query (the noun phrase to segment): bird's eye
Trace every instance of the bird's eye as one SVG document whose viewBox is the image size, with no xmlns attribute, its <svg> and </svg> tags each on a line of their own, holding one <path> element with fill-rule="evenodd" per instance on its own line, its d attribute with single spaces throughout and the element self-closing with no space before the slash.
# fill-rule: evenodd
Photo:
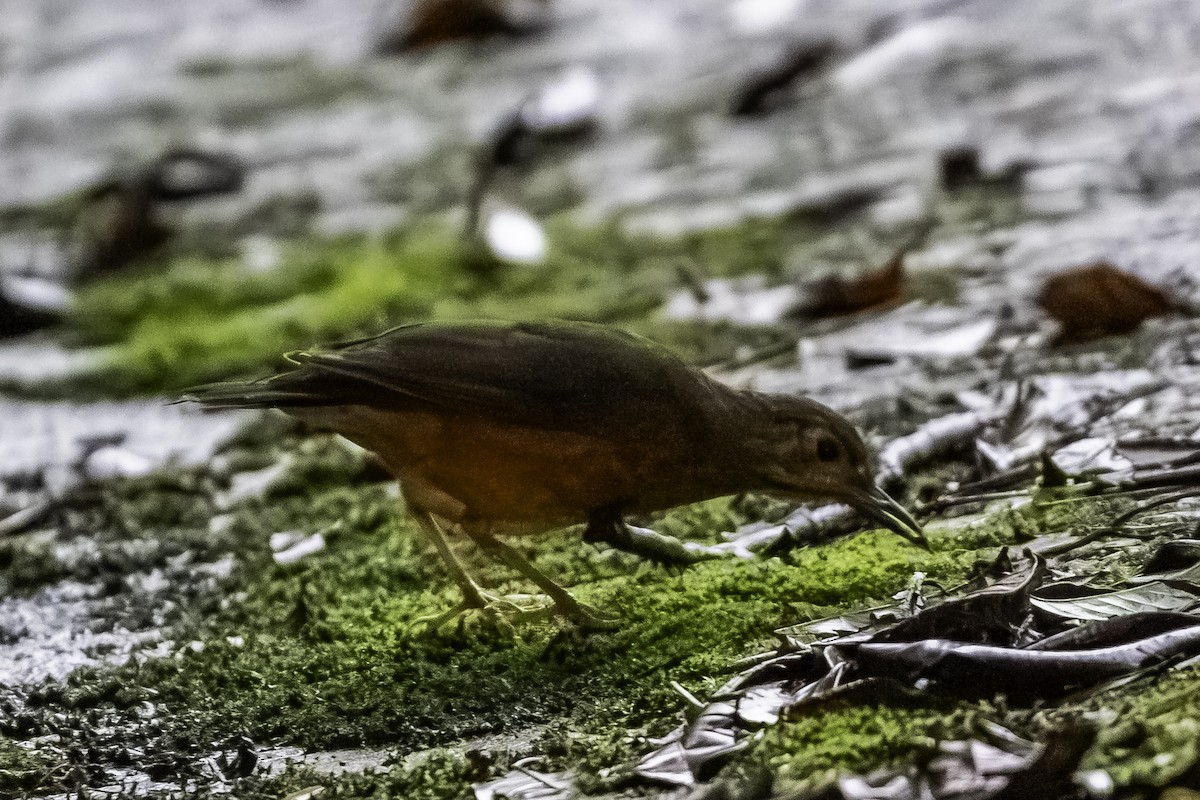
<svg viewBox="0 0 1200 800">
<path fill-rule="evenodd" d="M 816 451 L 818 459 L 823 462 L 829 462 L 836 461 L 840 455 L 840 449 L 837 443 L 831 439 L 821 439 L 817 444 L 817 449 Z"/>
</svg>

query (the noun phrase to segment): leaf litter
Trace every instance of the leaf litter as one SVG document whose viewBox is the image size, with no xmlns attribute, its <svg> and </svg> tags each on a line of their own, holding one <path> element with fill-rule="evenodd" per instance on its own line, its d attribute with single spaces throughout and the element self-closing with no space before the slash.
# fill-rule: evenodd
<svg viewBox="0 0 1200 800">
<path fill-rule="evenodd" d="M 1052 798 L 1114 795 L 1117 778 L 1128 784 L 1129 776 L 1080 766 L 1097 741 L 1097 725 L 1079 710 L 1089 701 L 1119 687 L 1199 662 L 1200 646 L 1200 543 L 1177 537 L 1179 522 L 1200 517 L 1187 502 L 1199 494 L 1200 430 L 1178 432 L 1177 420 L 1196 419 L 1179 387 L 1195 377 L 1153 369 L 1016 376 L 1006 364 L 989 391 L 975 388 L 957 394 L 961 410 L 937 416 L 909 435 L 894 439 L 881 450 L 884 483 L 904 488 L 916 472 L 951 461 L 971 463 L 974 481 L 949 482 L 925 511 L 936 515 L 963 504 L 987 508 L 996 501 L 1035 514 L 1090 499 L 1138 497 L 1146 501 L 1081 530 L 1041 537 L 1057 541 L 1048 547 L 1036 539 L 1023 553 L 1009 547 L 970 584 L 940 596 L 927 596 L 918 574 L 897 603 L 782 628 L 777 649 L 744 660 L 751 665 L 686 714 L 687 720 L 633 767 L 633 775 L 652 784 L 696 788 L 702 797 L 853 798 Z M 826 701 L 866 702 L 878 697 L 940 696 L 988 701 L 998 697 L 1011 708 L 1035 708 L 1058 723 L 1021 735 L 1002 724 L 1000 712 L 977 720 L 978 738 L 938 741 L 932 754 L 862 776 L 842 774 L 829 784 L 795 790 L 762 789 L 757 778 L 728 777 L 721 767 L 752 746 L 758 732 Z M 832 505 L 796 510 L 777 523 L 756 522 L 726 536 L 728 553 L 781 552 L 835 535 L 854 523 L 851 510 Z M 1095 586 L 1095 558 L 1084 545 L 1103 547 L 1105 540 L 1132 543 L 1146 568 L 1111 585 Z M 1135 518 L 1159 509 L 1158 522 L 1138 538 L 1121 538 Z M 1165 774 L 1178 776 L 1192 761 Z"/>
</svg>

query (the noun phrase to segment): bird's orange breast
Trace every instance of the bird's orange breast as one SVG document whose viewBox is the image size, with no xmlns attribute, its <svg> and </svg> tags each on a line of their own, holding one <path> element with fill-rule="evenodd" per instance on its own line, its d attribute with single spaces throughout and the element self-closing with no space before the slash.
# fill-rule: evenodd
<svg viewBox="0 0 1200 800">
<path fill-rule="evenodd" d="M 632 421 L 623 429 L 585 432 L 541 429 L 497 421 L 478 415 L 432 410 L 384 410 L 359 405 L 311 410 L 305 418 L 331 428 L 379 455 L 399 479 L 408 496 L 434 512 L 457 522 L 493 522 L 511 530 L 536 531 L 557 525 L 583 521 L 595 509 L 615 507 L 627 510 L 653 510 L 705 498 L 707 494 L 694 485 L 694 450 L 671 421 Z"/>
</svg>

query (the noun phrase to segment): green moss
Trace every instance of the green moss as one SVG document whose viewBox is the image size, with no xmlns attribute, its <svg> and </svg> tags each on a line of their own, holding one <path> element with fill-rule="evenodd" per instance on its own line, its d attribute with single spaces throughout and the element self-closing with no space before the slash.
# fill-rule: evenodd
<svg viewBox="0 0 1200 800">
<path fill-rule="evenodd" d="M 93 287 L 78 300 L 76 323 L 84 341 L 110 345 L 99 368 L 76 383 L 113 394 L 176 388 L 268 367 L 279 362 L 281 353 L 314 342 L 382 327 L 388 319 L 425 314 L 447 277 L 443 274 L 456 256 L 455 245 L 444 237 L 415 234 L 398 243 L 342 240 L 310 253 L 296 253 L 287 268 L 268 276 L 246 273 L 236 262 L 177 262 L 160 275 L 119 278 Z"/>
<path fill-rule="evenodd" d="M 64 576 L 66 571 L 55 555 L 53 543 L 46 535 L 16 537 L 8 541 L 0 541 L 0 597 L 15 593 L 29 591 Z"/>
<path fill-rule="evenodd" d="M 20 794 L 37 790 L 48 791 L 62 788 L 61 781 L 66 769 L 61 764 L 53 763 L 37 752 L 18 745 L 12 740 L 0 734 L 0 797 L 15 797 Z"/>
<path fill-rule="evenodd" d="M 768 730 L 741 761 L 760 764 L 781 781 L 811 780 L 833 771 L 860 773 L 932 751 L 938 739 L 962 737 L 961 720 L 946 713 L 950 707 L 930 698 L 923 703 L 918 701 L 905 702 L 898 700 L 860 704 L 852 700 L 823 704 L 816 711 L 799 715 Z"/>
<path fill-rule="evenodd" d="M 1137 785 L 1163 787 L 1200 765 L 1200 672 L 1194 667 L 1170 674 L 1152 685 L 1140 683 L 1117 692 L 1117 701 L 1105 696 L 1103 702 L 1087 703 L 1093 707 L 1108 707 L 1110 716 L 1119 723 L 1103 727 L 1095 745 L 1084 758 L 1082 769 L 1102 769 L 1108 771 L 1118 786 Z"/>
<path fill-rule="evenodd" d="M 879 603 L 902 587 L 917 568 L 946 583 L 961 579 L 974 559 L 973 553 L 924 553 L 887 532 L 868 532 L 827 546 L 794 553 L 790 564 L 774 560 L 705 562 L 678 575 L 584 545 L 577 530 L 513 542 L 542 569 L 569 586 L 581 600 L 620 616 L 623 627 L 615 633 L 582 636 L 557 618 L 513 619 L 515 632 L 474 618 L 431 632 L 416 629 L 416 621 L 451 607 L 456 595 L 437 562 L 384 485 L 356 487 L 314 468 L 290 492 L 242 503 L 214 541 L 237 554 L 233 575 L 215 596 L 239 600 L 208 605 L 209 620 L 184 623 L 172 634 L 176 641 L 201 641 L 203 648 L 181 647 L 176 657 L 77 671 L 63 688 L 48 686 L 31 699 L 48 716 L 61 707 L 96 718 L 121 717 L 151 701 L 157 710 L 155 726 L 130 735 L 147 738 L 145 745 L 198 754 L 225 737 L 244 733 L 260 744 L 285 743 L 315 749 L 371 744 L 394 745 L 403 753 L 491 734 L 541 730 L 536 750 L 547 754 L 547 767 L 598 770 L 648 749 L 646 737 L 664 734 L 674 723 L 680 704 L 667 679 L 676 679 L 701 696 L 725 681 L 736 658 L 771 647 L 775 627 L 829 614 L 833 606 Z M 172 512 L 152 511 L 164 489 L 144 486 L 146 497 L 124 499 L 133 528 L 177 542 L 189 527 L 195 540 L 207 531 L 185 506 Z M 709 541 L 740 520 L 724 499 L 678 510 L 654 521 L 661 530 Z M 326 550 L 294 565 L 276 566 L 265 543 L 271 532 L 331 530 Z M 518 576 L 462 546 L 465 562 L 487 589 L 502 594 L 532 591 Z M 456 796 L 441 782 L 429 797 Z M 400 781 L 394 770 L 374 781 Z M 117 526 L 97 516 L 91 527 Z"/>
<path fill-rule="evenodd" d="M 1041 536 L 1066 533 L 1084 535 L 1095 529 L 1107 526 L 1129 501 L 1119 497 L 1089 496 L 1082 495 L 1067 497 L 1035 490 L 1031 501 L 1013 507 L 1006 501 L 1000 501 L 969 521 L 961 519 L 935 520 L 929 525 L 929 532 L 936 540 L 943 532 L 953 536 L 955 546 L 975 548 L 1005 545 L 1021 545 Z M 911 478 L 909 483 L 919 485 L 922 477 Z M 915 492 L 909 492 L 909 502 L 916 502 Z"/>
</svg>

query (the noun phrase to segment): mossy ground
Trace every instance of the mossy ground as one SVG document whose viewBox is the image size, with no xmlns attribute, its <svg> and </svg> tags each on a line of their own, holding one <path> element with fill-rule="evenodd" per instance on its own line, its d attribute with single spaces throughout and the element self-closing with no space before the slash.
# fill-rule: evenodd
<svg viewBox="0 0 1200 800">
<path fill-rule="evenodd" d="M 42 774 L 63 787 L 98 764 L 78 754 L 159 753 L 138 765 L 160 779 L 179 782 L 195 776 L 195 761 L 244 735 L 263 745 L 295 745 L 310 751 L 361 746 L 395 747 L 395 763 L 364 775 L 329 776 L 298 766 L 274 777 L 241 780 L 238 792 L 250 797 L 280 796 L 316 784 L 346 796 L 463 797 L 469 784 L 502 773 L 513 758 L 534 751 L 545 769 L 572 768 L 587 789 L 622 787 L 628 765 L 678 722 L 684 703 L 670 687 L 672 679 L 702 698 L 727 680 L 738 658 L 772 648 L 774 628 L 887 601 L 920 569 L 934 583 L 952 586 L 1038 525 L 1045 533 L 1093 525 L 1106 514 L 1104 503 L 1030 505 L 952 534 L 934 529 L 934 553 L 922 552 L 887 532 L 874 531 L 767 560 L 706 562 L 677 574 L 584 544 L 577 529 L 515 542 L 522 551 L 584 601 L 620 616 L 620 631 L 583 636 L 556 618 L 512 619 L 512 630 L 476 616 L 429 631 L 416 622 L 451 607 L 456 593 L 387 484 L 373 482 L 369 464 L 328 437 L 302 437 L 293 430 L 266 446 L 258 439 L 244 440 L 222 458 L 249 466 L 292 452 L 293 466 L 264 496 L 244 500 L 212 526 L 223 481 L 204 471 L 107 485 L 88 507 L 69 513 L 67 529 L 91 531 L 108 561 L 74 564 L 71 571 L 94 577 L 168 568 L 187 552 L 196 564 L 234 557 L 229 576 L 169 596 L 173 656 L 76 671 L 65 684 L 47 683 L 24 696 L 22 712 L 0 732 L 24 740 L 60 736 L 54 753 L 76 753 L 77 771 L 50 772 L 41 755 L 22 752 L 0 786 L 15 793 Z M 930 698 L 835 703 L 778 725 L 726 769 L 726 775 L 771 773 L 789 780 L 873 767 L 927 751 L 937 739 L 962 735 L 975 705 Z M 652 521 L 663 532 L 711 542 L 743 520 L 738 503 L 723 499 L 676 510 Z M 1149 742 L 1180 751 L 1188 710 L 1165 698 L 1196 684 L 1183 673 L 1162 684 Z M 271 532 L 327 532 L 328 548 L 294 565 L 277 565 L 266 542 Z M 461 544 L 467 565 L 496 593 L 524 593 L 530 586 Z M 11 580 L 21 560 L 13 558 L 3 573 L 22 592 L 59 577 L 62 571 L 25 571 L 22 581 Z M 119 622 L 133 625 L 165 600 L 161 596 L 130 600 Z M 1128 754 L 1124 739 L 1090 757 L 1106 764 Z M 524 742 L 514 751 L 470 744 L 502 735 Z M 1130 692 L 1103 705 L 1152 703 L 1152 698 Z M 403 755 L 432 749 L 433 755 L 412 762 Z"/>
<path fill-rule="evenodd" d="M 668 684 L 674 679 L 701 697 L 724 681 L 737 657 L 769 648 L 780 625 L 826 615 L 843 606 L 883 602 L 919 569 L 946 583 L 960 580 L 979 556 L 972 552 L 946 548 L 927 555 L 887 532 L 872 532 L 779 559 L 703 563 L 676 574 L 585 545 L 576 529 L 516 543 L 539 567 L 566 584 L 584 601 L 620 616 L 620 631 L 582 636 L 558 618 L 516 619 L 512 630 L 477 617 L 430 632 L 415 623 L 452 606 L 456 594 L 386 484 L 364 484 L 352 468 L 334 480 L 329 456 L 312 447 L 308 461 L 266 498 L 245 502 L 217 537 L 208 530 L 213 488 L 180 497 L 175 487 L 144 480 L 115 489 L 88 522 L 105 539 L 147 544 L 126 549 L 139 554 L 142 570 L 167 563 L 184 541 L 208 544 L 198 561 L 212 560 L 222 549 L 235 555 L 233 574 L 173 618 L 176 656 L 76 672 L 65 685 L 47 684 L 27 697 L 29 707 L 10 734 L 45 736 L 55 711 L 114 722 L 103 747 L 142 747 L 174 753 L 154 769 L 177 777 L 187 754 L 201 754 L 236 736 L 313 750 L 385 744 L 405 753 L 493 734 L 533 730 L 534 748 L 554 767 L 575 767 L 597 786 L 602 769 L 632 758 L 675 724 L 681 701 Z M 740 521 L 726 499 L 674 511 L 655 522 L 663 530 L 707 541 Z M 328 549 L 295 565 L 277 566 L 266 543 L 270 532 L 328 530 Z M 466 562 L 488 589 L 501 593 L 528 592 L 529 585 L 465 547 Z M 366 792 L 404 781 L 428 781 L 429 771 L 449 769 L 445 759 L 353 781 Z M 129 724 L 148 702 L 156 709 L 152 726 Z M 483 767 L 463 761 L 463 769 L 477 775 Z"/>
<path fill-rule="evenodd" d="M 30 792 L 56 785 L 64 776 L 54 774 L 57 765 L 51 763 L 36 752 L 16 744 L 13 740 L 0 736 L 0 795 L 13 794 L 23 791 Z"/>
</svg>

